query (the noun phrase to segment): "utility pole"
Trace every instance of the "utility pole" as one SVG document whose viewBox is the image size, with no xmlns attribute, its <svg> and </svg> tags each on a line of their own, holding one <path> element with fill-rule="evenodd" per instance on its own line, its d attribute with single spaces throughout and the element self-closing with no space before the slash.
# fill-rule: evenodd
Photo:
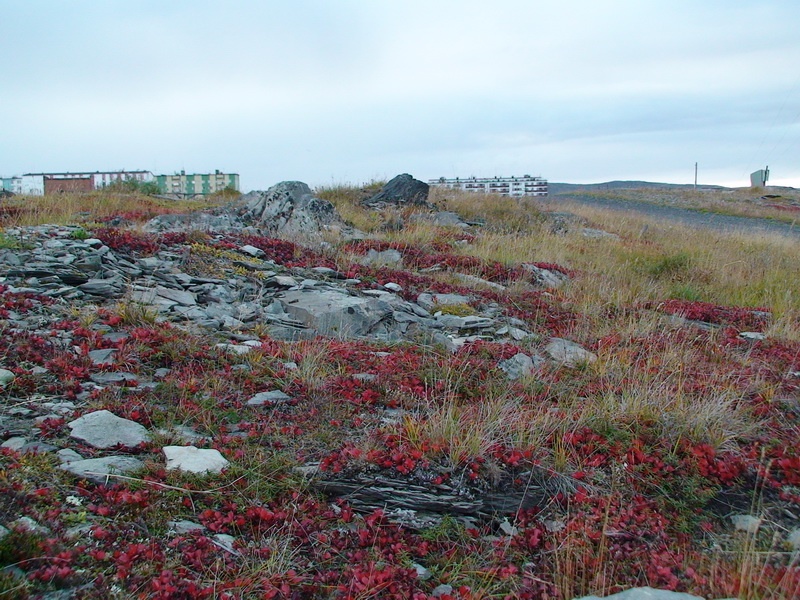
<svg viewBox="0 0 800 600">
<path fill-rule="evenodd" d="M 695 166 L 695 171 L 694 186 L 695 191 L 697 187 L 697 180 L 698 168 L 698 164 L 696 161 Z"/>
</svg>

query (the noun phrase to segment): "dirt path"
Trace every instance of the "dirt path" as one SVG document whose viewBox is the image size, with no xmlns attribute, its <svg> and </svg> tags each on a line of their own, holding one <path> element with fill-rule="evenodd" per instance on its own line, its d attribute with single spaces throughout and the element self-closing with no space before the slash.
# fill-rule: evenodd
<svg viewBox="0 0 800 600">
<path fill-rule="evenodd" d="M 556 196 L 552 196 L 542 201 L 548 208 L 557 208 L 559 204 L 566 201 L 626 212 L 632 212 L 664 222 L 670 222 L 698 228 L 707 228 L 727 232 L 770 233 L 778 234 L 800 239 L 800 222 L 795 225 L 765 219 L 707 213 L 676 207 L 624 199 L 615 199 L 584 194 L 561 194 Z"/>
</svg>

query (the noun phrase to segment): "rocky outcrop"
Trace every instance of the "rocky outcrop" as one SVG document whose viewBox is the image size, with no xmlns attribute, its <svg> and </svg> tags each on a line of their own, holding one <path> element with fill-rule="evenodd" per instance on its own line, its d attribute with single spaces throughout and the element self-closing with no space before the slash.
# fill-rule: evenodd
<svg viewBox="0 0 800 600">
<path fill-rule="evenodd" d="M 340 230 L 344 228 L 344 223 L 332 203 L 315 197 L 307 184 L 297 181 L 284 181 L 271 187 L 266 191 L 253 191 L 242 197 L 244 205 L 243 218 L 248 222 L 259 228 L 262 232 L 272 236 L 295 240 L 312 238 L 320 235 L 322 231 L 334 228 Z"/>
<path fill-rule="evenodd" d="M 414 206 L 430 208 L 432 207 L 427 201 L 429 193 L 429 185 L 414 178 L 408 174 L 401 174 L 386 183 L 378 193 L 362 202 L 362 205 L 374 208 L 381 208 L 389 206 Z"/>
</svg>

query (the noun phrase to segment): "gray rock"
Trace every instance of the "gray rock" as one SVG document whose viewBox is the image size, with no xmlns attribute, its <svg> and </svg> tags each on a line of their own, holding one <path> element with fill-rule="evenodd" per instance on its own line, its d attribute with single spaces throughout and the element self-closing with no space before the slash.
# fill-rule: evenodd
<svg viewBox="0 0 800 600">
<path fill-rule="evenodd" d="M 168 524 L 170 531 L 178 535 L 181 535 L 205 531 L 206 528 L 201 524 L 186 520 L 179 520 L 175 521 L 169 521 Z"/>
<path fill-rule="evenodd" d="M 429 187 L 427 183 L 414 179 L 410 174 L 400 174 L 395 177 L 384 185 L 378 193 L 362 202 L 364 206 L 377 207 L 391 205 L 397 205 L 401 206 L 412 205 L 430 207 L 427 201 L 429 193 Z"/>
<path fill-rule="evenodd" d="M 83 460 L 83 458 L 80 454 L 75 451 L 71 449 L 63 449 L 56 452 L 56 455 L 62 464 Z"/>
<path fill-rule="evenodd" d="M 534 284 L 543 288 L 556 288 L 562 285 L 570 278 L 559 271 L 544 269 L 528 263 L 524 263 L 520 266 L 530 274 Z"/>
<path fill-rule="evenodd" d="M 511 380 L 516 380 L 525 377 L 530 376 L 539 365 L 544 362 L 542 358 L 537 356 L 533 357 L 527 355 L 523 353 L 518 353 L 512 357 L 498 363 L 498 367 L 506 373 L 507 377 Z"/>
<path fill-rule="evenodd" d="M 0 443 L 0 448 L 4 448 L 9 449 L 14 451 L 18 451 L 22 449 L 28 442 L 27 438 L 19 436 L 15 436 L 7 439 L 1 445 Z"/>
<path fill-rule="evenodd" d="M 704 598 L 688 594 L 651 588 L 649 587 L 640 587 L 631 589 L 611 595 L 605 596 L 605 600 L 702 600 Z M 585 596 L 575 600 L 600 600 L 599 596 Z"/>
<path fill-rule="evenodd" d="M 472 301 L 470 297 L 458 294 L 438 294 L 422 293 L 418 295 L 417 302 L 419 306 L 428 311 L 435 310 L 437 306 L 459 304 L 468 304 Z"/>
<path fill-rule="evenodd" d="M 367 254 L 359 259 L 358 263 L 368 266 L 380 267 L 381 266 L 389 266 L 399 268 L 402 264 L 402 256 L 400 252 L 394 249 L 389 249 L 382 251 L 377 251 L 373 249 L 370 249 Z"/>
<path fill-rule="evenodd" d="M 426 581 L 430 579 L 433 575 L 431 571 L 422 565 L 415 563 L 411 563 L 411 567 L 414 568 L 417 574 L 417 578 L 421 581 Z"/>
<path fill-rule="evenodd" d="M 454 590 L 452 586 L 448 584 L 440 584 L 432 590 L 431 595 L 438 598 L 444 595 L 448 595 L 448 596 L 452 595 Z"/>
<path fill-rule="evenodd" d="M 184 306 L 194 306 L 196 303 L 196 299 L 193 293 L 181 290 L 172 289 L 161 286 L 157 286 L 155 289 L 156 294 L 160 297 Z"/>
<path fill-rule="evenodd" d="M 118 417 L 107 410 L 100 410 L 85 415 L 67 424 L 72 430 L 71 437 L 82 441 L 96 448 L 108 448 L 116 446 L 129 447 L 135 447 L 142 443 L 149 441 L 150 437 L 146 428 L 136 422 Z"/>
<path fill-rule="evenodd" d="M 758 531 L 763 520 L 751 515 L 739 514 L 737 515 L 732 515 L 730 518 L 736 530 L 754 534 Z"/>
<path fill-rule="evenodd" d="M 787 537 L 787 541 L 792 547 L 794 551 L 800 551 L 800 528 L 796 528 L 791 531 Z"/>
<path fill-rule="evenodd" d="M 740 332 L 738 336 L 746 340 L 753 341 L 761 341 L 766 339 L 766 337 L 763 333 L 757 332 Z"/>
<path fill-rule="evenodd" d="M 233 536 L 226 534 L 215 534 L 211 539 L 212 543 L 226 551 L 232 554 L 239 556 L 240 554 L 234 547 L 235 539 Z"/>
<path fill-rule="evenodd" d="M 103 484 L 110 480 L 109 476 L 116 474 L 123 475 L 143 468 L 144 463 L 138 459 L 128 456 L 111 456 L 99 458 L 73 461 L 61 465 L 60 468 L 80 478 Z"/>
<path fill-rule="evenodd" d="M 460 273 L 452 273 L 453 277 L 464 283 L 471 285 L 488 287 L 492 289 L 501 290 L 505 290 L 506 286 L 477 277 L 472 275 Z"/>
<path fill-rule="evenodd" d="M 241 218 L 231 213 L 216 214 L 204 213 L 191 213 L 189 214 L 175 214 L 161 215 L 152 219 L 146 223 L 143 229 L 149 232 L 162 232 L 169 231 L 176 232 L 192 230 L 212 232 L 229 232 L 242 230 L 245 225 Z"/>
<path fill-rule="evenodd" d="M 568 367 L 574 367 L 586 363 L 591 363 L 597 361 L 597 356 L 574 342 L 560 338 L 552 338 L 545 348 L 545 351 L 551 359 L 558 363 Z"/>
<path fill-rule="evenodd" d="M 256 394 L 249 399 L 246 404 L 249 406 L 260 406 L 266 404 L 272 405 L 283 404 L 290 401 L 292 397 L 279 390 L 272 390 L 274 391 L 261 392 Z"/>
<path fill-rule="evenodd" d="M 494 320 L 488 318 L 472 315 L 462 317 L 448 314 L 437 314 L 435 317 L 436 323 L 443 327 L 451 329 L 467 330 L 474 329 L 482 329 L 490 327 L 494 324 Z"/>
<path fill-rule="evenodd" d="M 269 234 L 288 239 L 319 236 L 321 231 L 332 226 L 343 226 L 343 222 L 332 203 L 315 197 L 307 184 L 297 181 L 284 181 L 273 186 L 266 191 L 254 191 L 243 196 L 242 200 L 246 206 L 245 216 L 256 223 Z"/>
<path fill-rule="evenodd" d="M 306 327 L 316 329 L 321 335 L 346 338 L 367 335 L 373 332 L 377 325 L 392 314 L 393 310 L 389 303 L 379 299 L 354 296 L 341 289 L 333 288 L 290 290 L 280 293 L 277 297 L 282 302 L 285 312 L 292 318 Z"/>
<path fill-rule="evenodd" d="M 224 458 L 218 450 L 212 449 L 199 449 L 194 446 L 165 446 L 162 449 L 166 457 L 166 468 L 169 470 L 179 470 L 198 474 L 211 473 L 218 473 L 228 466 L 229 462 Z"/>
<path fill-rule="evenodd" d="M 0 369 L 0 387 L 4 387 L 15 379 L 15 375 L 12 371 L 5 369 Z"/>
<path fill-rule="evenodd" d="M 139 377 L 134 374 L 123 372 L 110 372 L 106 373 L 102 372 L 100 373 L 94 373 L 89 376 L 91 380 L 99 385 L 129 384 L 133 384 L 137 382 Z"/>
<path fill-rule="evenodd" d="M 622 240 L 619 235 L 602 230 L 593 228 L 585 227 L 581 229 L 581 233 L 585 238 L 594 239 L 606 239 L 616 241 Z"/>
<path fill-rule="evenodd" d="M 113 364 L 116 351 L 115 349 L 99 349 L 90 351 L 88 355 L 94 366 L 101 366 Z"/>
<path fill-rule="evenodd" d="M 241 247 L 240 246 L 239 251 L 249 255 L 253 257 L 260 257 L 265 256 L 265 252 L 259 248 L 251 245 L 245 245 Z"/>
<path fill-rule="evenodd" d="M 123 284 L 115 279 L 91 279 L 77 286 L 80 291 L 92 295 L 111 298 L 121 296 L 122 294 Z"/>
</svg>

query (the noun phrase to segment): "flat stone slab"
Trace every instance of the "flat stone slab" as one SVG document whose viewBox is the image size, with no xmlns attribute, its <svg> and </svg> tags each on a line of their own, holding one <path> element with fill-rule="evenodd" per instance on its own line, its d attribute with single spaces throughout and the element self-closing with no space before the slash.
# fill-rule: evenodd
<svg viewBox="0 0 800 600">
<path fill-rule="evenodd" d="M 471 302 L 471 298 L 467 296 L 459 294 L 449 294 L 439 293 L 435 294 L 425 293 L 420 293 L 417 298 L 417 304 L 428 311 L 436 310 L 437 306 L 446 305 L 468 304 Z"/>
<path fill-rule="evenodd" d="M 649 587 L 642 587 L 640 588 L 634 588 L 605 597 L 605 600 L 704 600 L 703 598 L 689 594 L 651 588 Z M 600 600 L 599 596 L 586 596 L 575 600 Z"/>
<path fill-rule="evenodd" d="M 574 367 L 584 363 L 591 363 L 597 361 L 597 356 L 576 343 L 562 338 L 552 338 L 545 348 L 545 351 L 551 359 L 568 367 Z"/>
<path fill-rule="evenodd" d="M 119 474 L 121 475 L 141 469 L 145 465 L 141 460 L 128 456 L 112 456 L 106 457 L 73 461 L 60 465 L 60 468 L 82 479 L 86 479 L 98 483 L 104 483 L 109 479 L 109 475 Z"/>
<path fill-rule="evenodd" d="M 278 296 L 286 313 L 293 319 L 300 322 L 307 327 L 316 329 L 321 335 L 346 338 L 353 336 L 361 336 L 369 334 L 374 327 L 393 312 L 391 305 L 384 301 L 376 298 L 353 296 L 336 289 L 325 289 L 312 288 L 285 291 Z"/>
<path fill-rule="evenodd" d="M 67 424 L 72 430 L 71 437 L 85 442 L 93 447 L 102 449 L 119 446 L 132 448 L 150 440 L 150 436 L 146 428 L 140 424 L 130 420 L 119 417 L 107 410 L 100 410 L 85 415 Z"/>
<path fill-rule="evenodd" d="M 94 366 L 104 366 L 113 364 L 116 351 L 115 349 L 99 349 L 90 351 L 88 355 Z"/>
<path fill-rule="evenodd" d="M 286 403 L 292 399 L 290 396 L 279 390 L 272 390 L 274 391 L 261 392 L 256 394 L 248 400 L 246 404 L 249 406 L 260 406 L 266 404 L 273 405 Z"/>
<path fill-rule="evenodd" d="M 162 449 L 167 459 L 166 468 L 169 470 L 179 470 L 198 474 L 209 473 L 218 473 L 228 466 L 229 462 L 221 454 L 218 450 L 212 449 L 199 449 L 194 446 L 166 446 Z"/>
</svg>

